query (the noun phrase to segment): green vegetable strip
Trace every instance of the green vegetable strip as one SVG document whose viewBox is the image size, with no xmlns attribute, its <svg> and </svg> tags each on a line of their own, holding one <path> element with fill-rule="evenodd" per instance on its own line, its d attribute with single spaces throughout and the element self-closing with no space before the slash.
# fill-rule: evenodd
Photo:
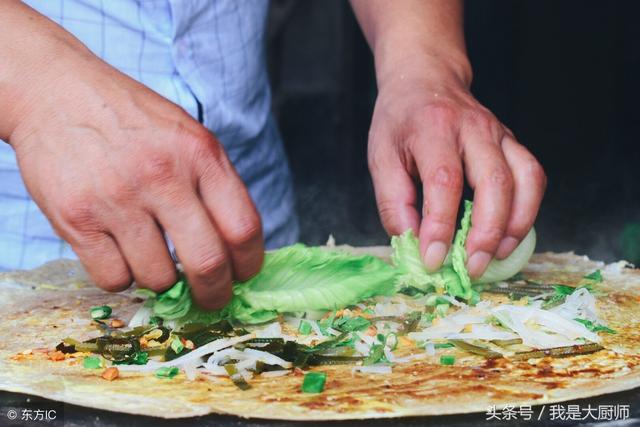
<svg viewBox="0 0 640 427">
<path fill-rule="evenodd" d="M 305 374 L 302 385 L 302 392 L 307 393 L 321 393 L 324 389 L 326 381 L 327 374 L 323 372 L 317 372 L 313 371 Z"/>
<path fill-rule="evenodd" d="M 251 387 L 246 381 L 242 375 L 238 372 L 236 366 L 233 364 L 228 364 L 223 366 L 229 375 L 232 381 L 236 386 L 242 390 L 247 390 L 251 388 Z"/>
</svg>

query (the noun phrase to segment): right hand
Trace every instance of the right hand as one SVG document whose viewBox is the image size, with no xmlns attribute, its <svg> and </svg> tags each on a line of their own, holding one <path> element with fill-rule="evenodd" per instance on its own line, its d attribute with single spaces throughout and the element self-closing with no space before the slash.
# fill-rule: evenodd
<svg viewBox="0 0 640 427">
<path fill-rule="evenodd" d="M 246 189 L 217 139 L 182 109 L 88 53 L 65 48 L 51 65 L 39 71 L 38 84 L 21 88 L 20 118 L 9 133 L 8 140 L 15 150 L 22 176 L 32 197 L 48 218 L 58 234 L 70 244 L 95 282 L 108 291 L 119 291 L 128 287 L 133 279 L 139 286 L 161 291 L 171 286 L 178 278 L 163 235 L 164 230 L 174 243 L 191 285 L 194 298 L 201 307 L 210 309 L 222 307 L 232 296 L 231 280 L 246 280 L 260 270 L 264 252 L 260 217 Z"/>
</svg>

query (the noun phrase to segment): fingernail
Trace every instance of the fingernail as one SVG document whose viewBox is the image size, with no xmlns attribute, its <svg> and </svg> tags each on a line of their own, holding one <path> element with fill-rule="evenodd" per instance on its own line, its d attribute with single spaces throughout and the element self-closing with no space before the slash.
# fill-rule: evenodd
<svg viewBox="0 0 640 427">
<path fill-rule="evenodd" d="M 518 240 L 512 237 L 506 237 L 502 239 L 496 252 L 496 258 L 503 259 L 509 256 L 514 249 L 518 246 L 519 242 Z"/>
<path fill-rule="evenodd" d="M 447 255 L 448 247 L 444 242 L 438 241 L 430 243 L 425 252 L 424 257 L 424 262 L 427 270 L 432 271 L 436 271 L 441 265 Z"/>
<path fill-rule="evenodd" d="M 482 251 L 478 251 L 471 255 L 472 256 L 468 259 L 467 266 L 470 276 L 474 278 L 480 277 L 486 268 L 492 257 L 489 253 Z"/>
</svg>

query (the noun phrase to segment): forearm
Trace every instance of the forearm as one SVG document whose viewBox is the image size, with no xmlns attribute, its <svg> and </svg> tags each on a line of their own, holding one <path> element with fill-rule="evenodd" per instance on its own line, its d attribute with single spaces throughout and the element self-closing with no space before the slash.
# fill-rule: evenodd
<svg viewBox="0 0 640 427">
<path fill-rule="evenodd" d="M 57 79 L 65 74 L 65 68 L 62 64 L 71 57 L 81 60 L 91 60 L 95 59 L 88 49 L 72 35 L 56 24 L 18 0 L 0 0 L 0 26 L 3 30 L 0 39 L 0 139 L 9 140 L 13 131 L 21 120 L 28 115 L 31 109 L 39 102 L 43 101 L 42 96 L 57 83 Z"/>
<path fill-rule="evenodd" d="M 409 78 L 411 73 L 425 73 L 440 74 L 433 77 L 455 78 L 466 86 L 470 85 L 472 74 L 466 53 L 463 28 L 463 8 L 461 0 L 405 0 L 397 1 L 375 0 L 351 0 L 354 11 L 374 54 L 378 85 L 404 74 Z"/>
</svg>

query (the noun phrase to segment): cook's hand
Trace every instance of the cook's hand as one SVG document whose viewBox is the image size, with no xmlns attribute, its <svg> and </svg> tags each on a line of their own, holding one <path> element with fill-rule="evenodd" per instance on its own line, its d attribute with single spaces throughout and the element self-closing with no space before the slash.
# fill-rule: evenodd
<svg viewBox="0 0 640 427">
<path fill-rule="evenodd" d="M 21 172 L 30 194 L 49 219 L 58 234 L 69 242 L 96 283 L 108 291 L 118 291 L 127 288 L 133 279 L 141 286 L 157 291 L 165 290 L 176 281 L 176 271 L 163 237 L 164 230 L 172 240 L 192 286 L 194 297 L 203 308 L 218 308 L 231 298 L 231 280 L 246 280 L 260 269 L 263 256 L 263 242 L 260 219 L 248 193 L 217 139 L 180 108 L 86 52 L 63 48 L 55 60 L 38 71 L 42 76 L 26 96 L 22 96 L 21 118 L 10 133 L 9 140 L 16 152 Z"/>
<path fill-rule="evenodd" d="M 471 230 L 467 240 L 468 268 L 472 277 L 480 276 L 493 256 L 503 258 L 509 255 L 532 227 L 544 193 L 546 178 L 542 168 L 534 157 L 493 114 L 475 100 L 463 81 L 436 67 L 419 70 L 398 66 L 392 78 L 379 79 L 379 93 L 374 112 L 369 141 L 369 165 L 373 179 L 378 207 L 384 227 L 391 234 L 399 234 L 409 228 L 419 231 L 421 251 L 428 270 L 438 269 L 446 255 L 456 228 L 456 215 L 461 197 L 465 175 L 474 192 L 474 205 Z M 414 178 L 422 182 L 423 198 L 422 217 L 416 208 L 417 196 Z"/>
</svg>

